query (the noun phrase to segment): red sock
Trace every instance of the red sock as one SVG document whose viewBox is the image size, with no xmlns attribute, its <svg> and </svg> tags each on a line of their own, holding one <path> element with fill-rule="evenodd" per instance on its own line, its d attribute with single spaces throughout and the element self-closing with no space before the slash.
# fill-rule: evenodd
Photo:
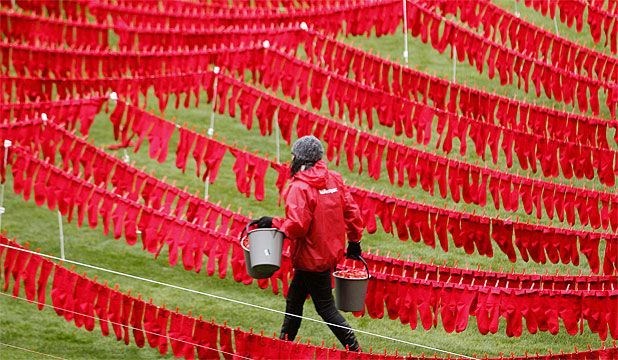
<svg viewBox="0 0 618 360">
<path fill-rule="evenodd" d="M 25 270 L 31 254 L 27 252 L 23 251 L 19 251 L 15 259 L 15 261 L 11 271 L 14 280 L 13 289 L 12 293 L 14 297 L 18 297 L 19 295 L 20 284 L 21 280 L 25 275 Z"/>
<path fill-rule="evenodd" d="M 112 290 L 110 293 L 110 301 L 108 309 L 108 317 L 117 340 L 119 341 L 123 339 L 122 328 L 122 308 L 123 306 L 122 295 L 119 291 Z"/>
<path fill-rule="evenodd" d="M 36 296 L 36 276 L 43 260 L 42 256 L 32 254 L 25 270 L 24 279 L 24 286 L 26 297 L 29 301 L 34 301 Z M 1 252 L 0 257 L 1 259 Z"/>
<path fill-rule="evenodd" d="M 81 328 L 86 323 L 87 315 L 91 315 L 93 302 L 94 302 L 94 295 L 91 299 L 91 288 L 93 282 L 86 278 L 82 276 L 77 276 L 75 296 L 74 306 L 70 310 L 75 311 L 74 318 L 75 323 L 76 327 Z"/>
<path fill-rule="evenodd" d="M 181 353 L 184 358 L 188 360 L 191 360 L 195 358 L 195 347 L 193 344 L 193 335 L 195 320 L 194 318 L 186 316 L 182 316 L 183 319 L 182 324 L 180 339 L 183 340 Z"/>
<path fill-rule="evenodd" d="M 373 277 L 369 280 L 367 292 L 367 296 L 365 302 L 366 310 L 370 317 L 375 318 L 380 314 L 377 308 L 374 295 L 377 291 L 377 285 L 381 283 L 377 278 Z"/>
<path fill-rule="evenodd" d="M 192 131 L 188 130 L 183 127 L 179 128 L 180 138 L 179 143 L 176 152 L 176 161 L 175 163 L 177 168 L 181 169 L 184 174 L 186 168 L 186 164 L 189 153 L 193 147 L 197 134 Z"/>
<path fill-rule="evenodd" d="M 521 298 L 511 289 L 505 289 L 506 292 L 502 294 L 501 305 L 501 314 L 506 320 L 506 334 L 510 337 L 519 337 L 522 333 L 522 325 Z M 520 293 L 525 296 L 523 292 Z"/>
<path fill-rule="evenodd" d="M 170 311 L 164 308 L 159 308 L 157 313 L 158 323 L 157 328 L 159 332 L 158 341 L 158 349 L 161 355 L 166 355 L 168 348 L 168 337 L 167 333 L 168 329 L 168 321 L 170 317 Z"/>
<path fill-rule="evenodd" d="M 154 348 L 158 347 L 159 343 L 159 339 L 160 335 L 159 320 L 157 316 L 158 307 L 150 303 L 145 303 L 144 307 L 144 311 L 143 326 L 146 338 L 150 347 Z"/>
<path fill-rule="evenodd" d="M 398 297 L 397 296 L 399 292 L 399 279 L 395 277 L 391 278 L 387 278 L 385 284 L 385 291 L 386 295 L 384 299 L 386 304 L 388 315 L 391 320 L 393 320 L 397 318 L 399 311 Z"/>
<path fill-rule="evenodd" d="M 249 333 L 243 331 L 238 328 L 237 327 L 234 331 L 235 354 L 242 357 L 252 357 L 250 346 L 249 348 L 248 339 Z"/>
<path fill-rule="evenodd" d="M 134 300 L 131 312 L 130 324 L 133 329 L 132 330 L 136 345 L 141 348 L 144 347 L 145 343 L 144 333 L 142 329 L 143 327 L 143 319 L 145 304 L 142 300 Z"/>
<path fill-rule="evenodd" d="M 232 341 L 232 329 L 226 326 L 219 326 L 219 339 L 220 349 L 224 358 L 227 360 L 232 360 L 234 352 Z"/>
<path fill-rule="evenodd" d="M 194 342 L 198 345 L 196 346 L 199 359 L 219 359 L 217 337 L 217 331 L 218 329 L 214 323 L 209 323 L 198 319 L 195 324 L 195 330 L 193 336 Z"/>
<path fill-rule="evenodd" d="M 101 328 L 102 335 L 107 336 L 109 335 L 108 310 L 108 306 L 110 295 L 110 290 L 108 287 L 101 285 L 97 283 L 94 283 L 92 290 L 96 295 L 96 301 L 93 308 L 94 312 L 99 319 L 99 323 Z"/>
<path fill-rule="evenodd" d="M 441 293 L 441 303 L 440 308 L 442 323 L 444 329 L 447 333 L 451 333 L 455 330 L 455 326 L 456 318 L 458 314 L 458 310 L 457 305 L 459 301 L 459 292 L 456 292 L 455 285 L 450 283 L 446 283 L 442 288 Z"/>
<path fill-rule="evenodd" d="M 64 290 L 63 288 L 67 272 L 65 268 L 61 266 L 56 266 L 55 268 L 51 292 L 51 298 L 54 309 L 58 316 L 62 316 L 64 312 L 64 307 L 63 307 L 66 295 L 62 293 Z M 11 253 L 7 253 L 7 261 L 10 254 Z M 5 270 L 6 268 L 6 261 L 5 263 Z M 11 251 L 11 249 L 8 250 Z"/>
</svg>

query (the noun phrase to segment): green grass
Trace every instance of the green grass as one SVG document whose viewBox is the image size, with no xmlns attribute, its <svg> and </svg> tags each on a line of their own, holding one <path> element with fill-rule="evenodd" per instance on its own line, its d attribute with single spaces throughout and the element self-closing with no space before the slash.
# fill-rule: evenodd
<svg viewBox="0 0 618 360">
<path fill-rule="evenodd" d="M 184 271 L 181 266 L 169 267 L 165 253 L 156 260 L 138 247 L 130 247 L 123 241 L 102 235 L 101 229 L 78 228 L 64 221 L 65 255 L 70 259 L 279 310 L 284 310 L 285 302 L 281 295 L 274 296 L 270 290 L 261 290 L 254 284 L 250 286 L 235 283 L 229 276 L 225 279 Z M 49 308 L 39 313 L 33 304 L 0 296 L 0 342 L 66 358 L 160 358 L 158 351 L 151 349 L 139 349 L 133 344 L 127 346 L 109 337 L 101 336 L 98 327 L 91 333 L 67 323 Z M 483 336 L 478 333 L 473 317 L 466 331 L 459 334 L 447 334 L 440 327 L 426 331 L 419 328 L 412 330 L 395 320 L 358 318 L 347 313 L 346 317 L 354 328 L 467 355 L 487 353 L 496 357 L 500 352 L 522 354 L 526 351 L 544 353 L 549 349 L 572 351 L 574 344 L 581 350 L 588 344 L 599 348 L 600 340 L 586 328 L 581 335 L 567 336 L 563 328 L 557 336 L 544 333 L 509 339 L 504 333 L 505 325 L 502 321 L 498 334 Z M 279 331 L 282 319 L 281 315 L 154 285 L 107 273 L 76 267 L 77 271 L 104 279 L 146 299 L 152 297 L 156 304 L 162 304 L 198 315 L 247 330 L 252 326 L 269 334 Z M 450 247 L 448 253 L 413 242 L 401 242 L 379 230 L 376 234 L 364 235 L 363 248 L 380 248 L 382 253 L 441 263 L 452 265 L 456 262 L 462 267 L 502 268 L 530 272 L 588 272 L 587 266 L 542 265 L 520 262 L 511 264 L 499 250 L 491 259 Z M 6 185 L 4 208 L 8 209 L 2 218 L 2 224 L 8 235 L 52 255 L 59 256 L 57 214 L 13 194 L 10 175 Z M 229 154 L 225 157 L 216 183 L 210 187 L 210 199 L 234 210 L 242 207 L 242 213 L 256 217 L 263 215 L 283 215 L 283 208 L 278 206 L 274 172 L 270 171 L 266 184 L 266 200 L 261 203 L 238 194 L 232 169 L 234 157 Z M 412 196 L 419 201 L 461 210 L 484 212 L 491 216 L 508 217 L 507 213 L 433 198 L 418 188 L 398 188 L 390 186 L 385 176 L 376 183 L 364 175 L 352 174 L 343 165 L 337 169 L 350 181 L 400 196 Z M 173 151 L 178 140 L 176 133 L 170 145 L 171 153 L 166 162 L 161 164 L 149 159 L 146 145 L 136 154 L 130 154 L 137 168 L 145 166 L 159 177 L 166 176 L 168 182 L 176 181 L 176 186 L 203 193 L 203 184 L 195 176 L 191 159 L 185 175 L 175 168 Z M 260 137 L 257 129 L 248 132 L 237 119 L 216 115 L 216 133 L 226 141 L 271 155 L 275 153 L 275 142 L 273 137 Z M 452 61 L 444 54 L 440 55 L 418 40 L 410 38 L 411 54 L 410 65 L 450 79 Z M 483 87 L 504 95 L 532 101 L 534 96 L 524 94 L 513 86 L 501 87 L 495 80 L 489 81 L 465 63 L 457 66 L 457 81 Z M 204 103 L 203 96 L 199 108 L 166 109 L 166 118 L 176 117 L 179 123 L 186 122 L 200 131 L 208 128 L 211 105 Z M 398 34 L 377 39 L 360 37 L 345 40 L 359 45 L 364 49 L 375 48 L 383 55 L 399 60 L 402 48 L 402 36 Z M 396 350 L 403 353 L 419 354 L 424 351 L 416 347 L 359 334 L 359 339 L 364 348 Z M 299 334 L 304 340 L 310 338 L 312 343 L 320 343 L 322 339 L 331 346 L 336 340 L 325 325 L 305 321 Z M 114 142 L 107 114 L 101 114 L 95 121 L 91 133 L 96 145 L 101 146 Z M 32 354 L 0 345 L 0 357 L 10 359 L 37 358 Z M 551 25 L 551 20 L 542 18 L 519 3 L 519 10 L 540 24 Z M 581 34 L 561 29 L 561 33 L 573 40 L 587 37 L 586 31 Z M 319 319 L 309 300 L 304 315 Z M 282 143 L 282 160 L 286 162 L 289 148 Z M 469 144 L 467 161 L 482 161 L 473 155 Z M 591 187 L 596 181 L 576 181 L 580 185 Z M 149 105 L 154 108 L 157 100 L 150 94 Z M 538 102 L 551 106 L 552 100 L 541 98 Z M 524 220 L 531 219 L 520 210 L 517 214 Z M 392 130 L 378 127 L 381 131 L 391 134 Z"/>
</svg>

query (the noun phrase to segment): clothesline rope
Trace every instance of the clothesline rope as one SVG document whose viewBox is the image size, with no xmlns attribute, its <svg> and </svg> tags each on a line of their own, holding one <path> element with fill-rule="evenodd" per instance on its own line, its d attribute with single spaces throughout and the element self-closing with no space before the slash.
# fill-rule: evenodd
<svg viewBox="0 0 618 360">
<path fill-rule="evenodd" d="M 32 350 L 5 343 L 0 342 L 0 346 L 4 346 L 16 349 L 23 351 L 28 352 L 55 359 L 58 359 L 65 360 L 65 358 L 60 357 L 53 355 Z M 3 293 L 1 294 L 7 296 L 8 296 Z"/>
<path fill-rule="evenodd" d="M 0 244 L 1 246 L 6 248 L 38 255 L 48 258 L 105 272 L 126 277 L 137 280 L 154 284 L 168 287 L 187 292 L 230 302 L 242 305 L 276 313 L 283 315 L 287 315 L 331 326 L 346 328 L 346 327 L 338 324 L 330 323 L 320 320 L 300 315 L 293 314 L 259 305 L 254 304 L 218 295 L 208 293 L 163 282 L 117 271 L 97 266 L 66 259 L 62 259 L 55 256 L 39 253 L 33 251 L 4 244 Z M 465 355 L 409 341 L 358 329 L 353 329 L 355 332 L 388 340 L 429 350 L 456 356 L 467 359 L 475 359 L 475 358 Z"/>
<path fill-rule="evenodd" d="M 9 295 L 2 292 L 0 292 L 0 295 L 11 298 L 15 299 L 29 302 L 37 305 L 41 305 L 48 306 L 54 309 L 63 311 L 71 313 L 96 320 L 101 321 L 98 317 L 74 311 L 60 307 L 55 306 L 50 304 L 46 304 L 36 301 L 31 301 L 27 299 L 22 297 Z M 225 354 L 234 356 L 234 358 L 238 358 L 251 360 L 251 358 L 246 357 L 233 353 L 228 352 L 203 345 L 187 341 L 172 337 L 167 334 L 167 338 L 171 340 L 184 343 L 209 350 L 216 351 Z M 132 330 L 137 330 L 142 331 L 145 333 L 160 336 L 160 334 L 153 332 L 140 328 L 136 328 L 128 324 L 124 324 L 107 319 L 104 319 L 113 325 L 117 325 L 122 327 L 126 327 Z"/>
</svg>

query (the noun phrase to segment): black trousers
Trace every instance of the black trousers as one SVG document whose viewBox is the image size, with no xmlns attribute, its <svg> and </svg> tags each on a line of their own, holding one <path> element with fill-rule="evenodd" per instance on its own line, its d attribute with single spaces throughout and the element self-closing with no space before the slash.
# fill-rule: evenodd
<svg viewBox="0 0 618 360">
<path fill-rule="evenodd" d="M 331 282 L 331 274 L 330 270 L 322 272 L 311 272 L 295 269 L 295 274 L 290 285 L 286 301 L 286 313 L 293 314 L 301 316 L 307 295 L 310 295 L 313 301 L 317 312 L 325 322 L 341 326 L 328 325 L 331 330 L 344 347 L 348 347 L 352 351 L 359 351 L 359 345 L 352 329 L 336 307 L 332 293 Z M 293 341 L 297 334 L 301 324 L 301 318 L 289 315 L 285 315 L 280 335 L 280 339 L 285 339 Z"/>
</svg>

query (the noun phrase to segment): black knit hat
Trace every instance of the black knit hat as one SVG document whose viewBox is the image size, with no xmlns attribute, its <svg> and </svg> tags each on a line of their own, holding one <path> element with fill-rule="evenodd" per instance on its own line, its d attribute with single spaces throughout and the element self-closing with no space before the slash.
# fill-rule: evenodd
<svg viewBox="0 0 618 360">
<path fill-rule="evenodd" d="M 293 145 L 292 148 L 292 153 L 299 161 L 309 163 L 314 163 L 320 160 L 324 154 L 324 150 L 322 145 L 319 139 L 311 135 L 300 137 Z"/>
</svg>

